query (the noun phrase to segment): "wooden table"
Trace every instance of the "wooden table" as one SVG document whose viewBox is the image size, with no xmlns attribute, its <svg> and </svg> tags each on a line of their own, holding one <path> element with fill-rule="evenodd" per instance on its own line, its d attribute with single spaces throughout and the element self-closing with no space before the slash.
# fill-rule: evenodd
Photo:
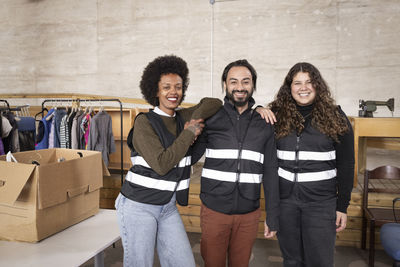
<svg viewBox="0 0 400 267">
<path fill-rule="evenodd" d="M 354 133 L 354 141 L 355 161 L 354 186 L 358 185 L 357 184 L 358 174 L 364 172 L 366 165 L 366 150 L 367 146 L 366 139 L 368 137 L 400 137 L 400 118 L 398 117 L 395 118 L 391 117 L 368 118 L 360 117 L 348 117 L 353 127 Z"/>
<path fill-rule="evenodd" d="M 0 241 L 0 266 L 15 267 L 29 266 L 30 267 L 45 267 L 49 266 L 64 267 L 80 266 L 88 260 L 94 257 L 94 261 L 96 267 L 104 267 L 104 250 L 120 239 L 116 211 L 112 210 L 100 209 L 99 213 L 83 221 L 47 238 L 37 243 L 31 243 L 4 241 Z"/>
</svg>

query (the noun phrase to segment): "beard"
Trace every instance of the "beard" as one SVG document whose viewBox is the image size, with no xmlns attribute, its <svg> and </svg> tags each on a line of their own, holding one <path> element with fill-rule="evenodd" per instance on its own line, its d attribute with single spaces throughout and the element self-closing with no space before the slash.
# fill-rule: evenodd
<svg viewBox="0 0 400 267">
<path fill-rule="evenodd" d="M 234 105 L 235 106 L 240 107 L 244 106 L 248 103 L 250 96 L 251 98 L 253 94 L 253 90 L 250 92 L 249 92 L 245 90 L 232 90 L 232 92 L 230 92 L 226 91 L 226 96 Z M 245 95 L 243 98 L 239 98 L 235 99 L 234 94 L 237 93 L 245 93 Z"/>
</svg>

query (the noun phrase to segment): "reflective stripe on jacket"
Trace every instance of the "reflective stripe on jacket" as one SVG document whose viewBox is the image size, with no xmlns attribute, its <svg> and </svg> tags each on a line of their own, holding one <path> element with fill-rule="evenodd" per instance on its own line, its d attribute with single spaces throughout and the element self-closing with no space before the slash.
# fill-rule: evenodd
<svg viewBox="0 0 400 267">
<path fill-rule="evenodd" d="M 188 204 L 188 199 L 191 164 L 191 149 L 189 149 L 185 157 L 172 169 L 165 175 L 161 176 L 155 172 L 138 152 L 133 151 L 131 158 L 133 165 L 128 172 L 125 178 L 125 181 L 121 189 L 121 193 L 126 197 L 135 201 L 148 204 L 162 205 L 168 203 L 176 191 L 177 202 L 184 207 Z M 159 115 L 150 110 L 146 115 L 153 128 L 159 137 L 162 144 L 165 148 L 169 147 L 174 141 L 176 137 L 171 134 L 167 129 Z M 177 136 L 183 129 L 183 121 L 176 112 L 177 128 Z"/>
<path fill-rule="evenodd" d="M 336 160 L 335 141 L 313 128 L 309 122 L 299 136 L 294 132 L 283 138 L 277 140 L 277 156 L 279 165 L 278 174 L 280 178 L 280 194 L 281 198 L 286 198 L 292 193 L 293 187 L 297 184 L 300 193 L 299 197 L 309 201 L 317 201 L 326 199 L 336 197 L 336 177 L 337 173 L 336 166 Z"/>
</svg>

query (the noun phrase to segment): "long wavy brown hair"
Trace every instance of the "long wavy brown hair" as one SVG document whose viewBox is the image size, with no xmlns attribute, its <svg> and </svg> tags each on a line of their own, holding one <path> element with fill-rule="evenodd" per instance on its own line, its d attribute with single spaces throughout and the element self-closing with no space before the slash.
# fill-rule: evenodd
<svg viewBox="0 0 400 267">
<path fill-rule="evenodd" d="M 337 142 L 338 142 L 338 136 L 346 133 L 349 129 L 345 116 L 340 113 L 339 109 L 331 95 L 328 85 L 322 77 L 318 69 L 310 63 L 301 62 L 294 65 L 289 71 L 273 102 L 269 103 L 269 108 L 274 112 L 277 118 L 275 125 L 276 136 L 278 139 L 286 136 L 294 130 L 298 133 L 302 132 L 304 128 L 304 124 L 305 120 L 296 107 L 296 103 L 291 94 L 291 85 L 294 77 L 300 72 L 308 73 L 312 84 L 316 91 L 316 96 L 313 103 L 312 118 L 311 125 L 322 133 L 328 136 Z"/>
</svg>

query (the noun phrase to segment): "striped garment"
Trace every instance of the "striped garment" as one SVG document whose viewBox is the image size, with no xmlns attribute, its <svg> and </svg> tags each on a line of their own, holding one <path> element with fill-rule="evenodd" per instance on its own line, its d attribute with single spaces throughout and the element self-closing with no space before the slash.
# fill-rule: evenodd
<svg viewBox="0 0 400 267">
<path fill-rule="evenodd" d="M 60 147 L 63 148 L 68 148 L 69 140 L 68 126 L 67 119 L 68 115 L 67 114 L 62 117 L 60 125 Z"/>
</svg>

